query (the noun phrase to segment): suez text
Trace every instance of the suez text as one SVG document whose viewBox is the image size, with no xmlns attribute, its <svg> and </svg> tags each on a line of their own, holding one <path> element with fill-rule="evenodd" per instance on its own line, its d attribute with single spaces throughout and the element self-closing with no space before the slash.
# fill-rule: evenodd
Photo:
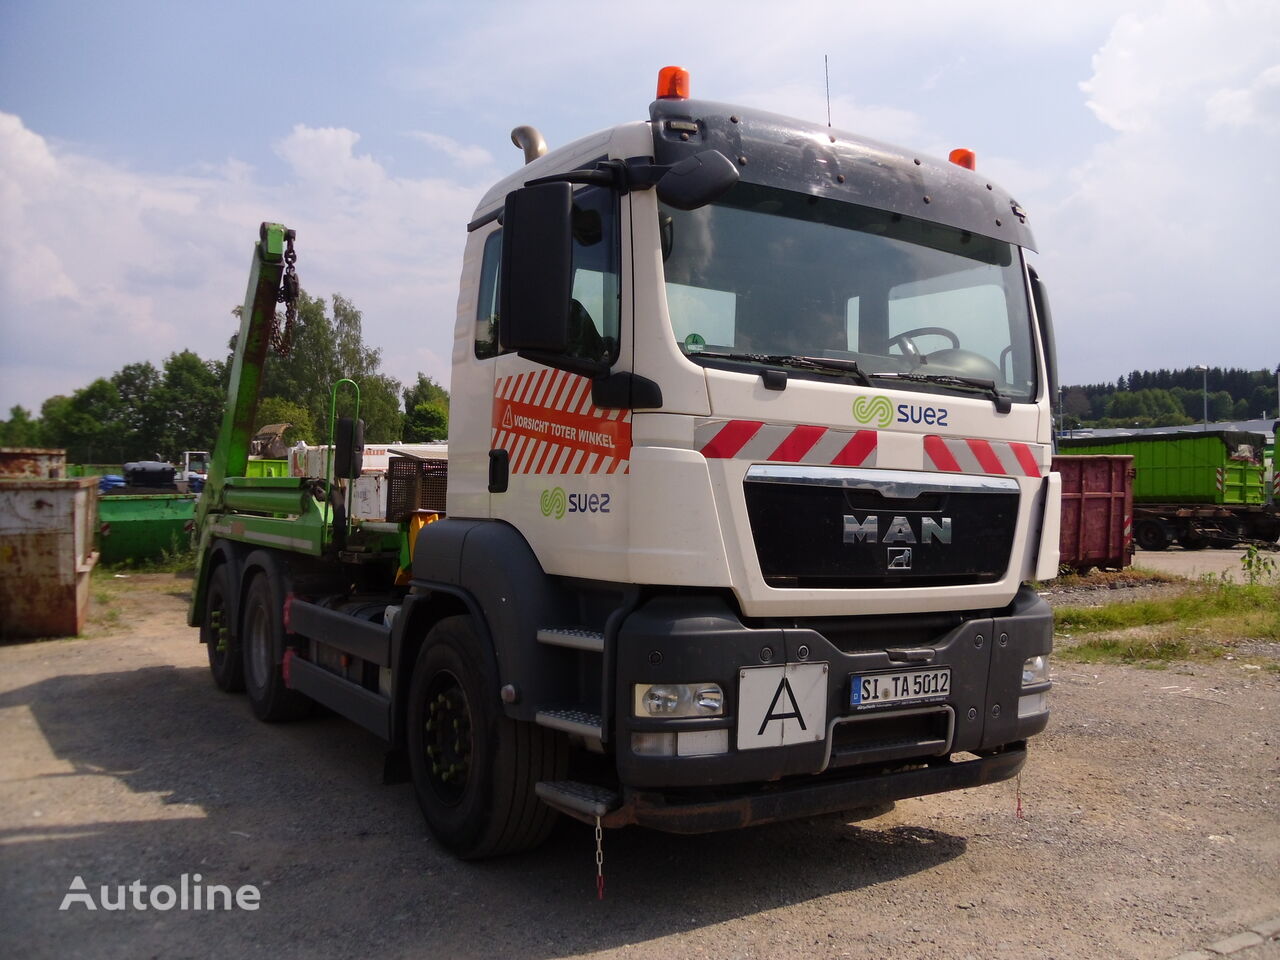
<svg viewBox="0 0 1280 960">
<path fill-rule="evenodd" d="M 896 407 L 896 422 L 932 425 L 942 427 L 948 426 L 947 419 L 949 412 L 947 408 L 943 407 L 922 406 L 906 403 L 899 403 Z"/>
<path fill-rule="evenodd" d="M 610 513 L 610 506 L 611 494 L 607 493 L 597 494 L 569 493 L 567 512 L 572 513 Z"/>
</svg>

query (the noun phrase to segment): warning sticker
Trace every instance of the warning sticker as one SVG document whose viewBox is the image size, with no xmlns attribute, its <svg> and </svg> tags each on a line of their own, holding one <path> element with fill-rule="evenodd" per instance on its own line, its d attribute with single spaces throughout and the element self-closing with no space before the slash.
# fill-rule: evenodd
<svg viewBox="0 0 1280 960">
<path fill-rule="evenodd" d="M 512 473 L 584 474 L 627 472 L 631 446 L 631 411 L 600 408 L 591 403 L 591 379 L 562 371 L 542 370 L 499 379 L 496 385 L 493 410 L 494 447 L 509 450 Z"/>
</svg>

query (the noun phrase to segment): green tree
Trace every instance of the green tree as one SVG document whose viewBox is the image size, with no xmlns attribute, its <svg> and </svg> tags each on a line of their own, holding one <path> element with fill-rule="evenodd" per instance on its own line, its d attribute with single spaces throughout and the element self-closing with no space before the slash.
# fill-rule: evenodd
<svg viewBox="0 0 1280 960">
<path fill-rule="evenodd" d="M 409 411 L 415 408 L 419 403 L 441 403 L 447 411 L 450 401 L 450 393 L 430 377 L 419 371 L 415 384 L 405 388 L 403 392 L 405 410 Z"/>
<path fill-rule="evenodd" d="M 120 419 L 124 430 L 125 460 L 166 458 L 168 413 L 163 398 L 159 395 L 162 379 L 160 372 L 149 362 L 127 364 L 110 378 L 121 401 Z"/>
<path fill-rule="evenodd" d="M 117 389 L 110 380 L 100 378 L 68 397 L 59 395 L 46 400 L 41 411 L 43 440 L 51 446 L 65 448 L 70 463 L 104 463 L 123 462 L 130 457 L 125 445 L 127 429 L 123 420 L 123 407 Z M 155 452 L 147 452 L 147 459 Z"/>
<path fill-rule="evenodd" d="M 1209 418 L 1211 422 L 1216 421 L 1231 420 L 1234 412 L 1234 401 L 1230 393 L 1225 390 L 1209 393 Z"/>
<path fill-rule="evenodd" d="M 424 402 L 416 404 L 405 416 L 404 441 L 412 443 L 442 442 L 448 439 L 448 430 L 449 412 L 446 406 L 438 402 Z"/>
<path fill-rule="evenodd" d="M 310 297 L 304 290 L 300 296 L 291 352 L 287 357 L 270 355 L 265 366 L 262 393 L 263 397 L 281 397 L 300 404 L 309 410 L 320 433 L 327 437 L 332 386 L 340 379 L 348 378 L 359 384 L 361 395 L 361 416 L 366 422 L 366 440 L 370 442 L 394 442 L 401 438 L 403 418 L 399 405 L 400 383 L 380 372 L 381 351 L 364 344 L 362 333 L 362 315 L 350 301 L 338 294 L 333 295 L 333 316 L 327 316 L 324 299 Z M 351 409 L 347 391 L 341 391 L 338 398 L 338 415 L 350 415 Z"/>
<path fill-rule="evenodd" d="M 19 405 L 15 405 L 10 410 L 9 420 L 0 422 L 0 446 L 19 447 L 33 447 L 40 445 L 40 422 L 33 420 L 29 411 Z"/>
<path fill-rule="evenodd" d="M 419 371 L 416 383 L 403 390 L 405 412 L 404 441 L 409 442 L 429 442 L 446 440 L 448 435 L 450 393 L 428 376 Z"/>
<path fill-rule="evenodd" d="M 161 386 L 157 390 L 158 402 L 167 413 L 166 450 L 170 459 L 177 460 L 185 450 L 212 450 L 221 422 L 225 401 L 225 394 L 216 364 L 203 360 L 189 349 L 170 355 L 165 361 Z"/>
</svg>

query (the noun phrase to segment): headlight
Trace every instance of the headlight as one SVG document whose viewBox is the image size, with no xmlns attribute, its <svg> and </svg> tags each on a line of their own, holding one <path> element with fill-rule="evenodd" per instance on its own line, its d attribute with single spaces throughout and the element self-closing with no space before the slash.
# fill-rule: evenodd
<svg viewBox="0 0 1280 960">
<path fill-rule="evenodd" d="M 638 684 L 634 686 L 634 715 L 638 717 L 671 718 L 718 716 L 723 715 L 723 692 L 720 686 L 714 683 L 694 683 L 690 684 Z"/>
<path fill-rule="evenodd" d="M 1022 670 L 1022 684 L 1025 687 L 1049 681 L 1049 655 L 1038 655 L 1025 660 Z"/>
</svg>

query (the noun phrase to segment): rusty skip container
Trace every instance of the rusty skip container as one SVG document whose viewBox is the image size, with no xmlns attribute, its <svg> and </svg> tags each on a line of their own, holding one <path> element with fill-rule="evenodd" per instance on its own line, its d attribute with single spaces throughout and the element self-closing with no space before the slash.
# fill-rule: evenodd
<svg viewBox="0 0 1280 960">
<path fill-rule="evenodd" d="M 17 447 L 0 447 L 0 477 L 28 479 L 59 479 L 67 477 L 66 451 L 62 449 L 52 449 Z"/>
<path fill-rule="evenodd" d="M 1133 552 L 1133 506 L 1134 458 L 1129 455 L 1060 456 L 1053 457 L 1051 469 L 1062 475 L 1062 496 L 1060 546 L 1060 564 L 1081 572 L 1096 567 L 1120 569 L 1131 563 Z"/>
<path fill-rule="evenodd" d="M 0 640 L 76 635 L 82 629 L 88 607 L 90 574 L 98 558 L 93 548 L 96 523 L 97 481 L 93 478 L 70 479 L 0 479 Z"/>
</svg>

